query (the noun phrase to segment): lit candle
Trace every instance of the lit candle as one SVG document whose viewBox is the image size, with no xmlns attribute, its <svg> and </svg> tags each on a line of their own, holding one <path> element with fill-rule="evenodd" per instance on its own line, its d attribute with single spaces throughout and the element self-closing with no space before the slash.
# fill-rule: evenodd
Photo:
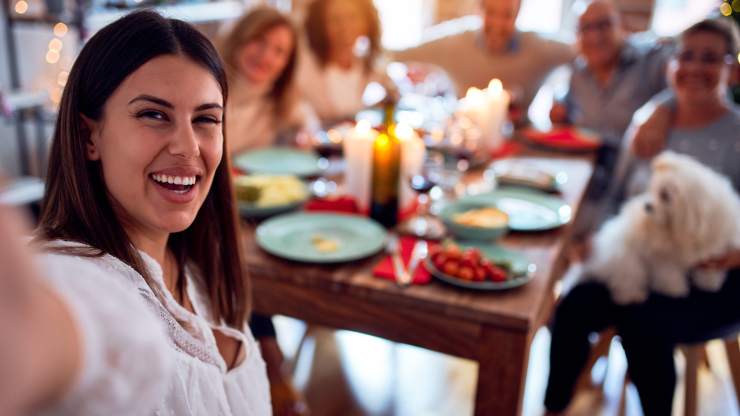
<svg viewBox="0 0 740 416">
<path fill-rule="evenodd" d="M 413 176 L 421 173 L 426 151 L 425 146 L 423 141 L 409 125 L 401 123 L 396 127 L 396 134 L 401 142 L 401 171 L 399 187 L 400 187 L 400 205 L 401 211 L 405 211 L 415 199 L 416 195 L 409 185 L 409 179 Z"/>
<path fill-rule="evenodd" d="M 459 111 L 463 115 L 478 127 L 482 131 L 484 145 L 487 150 L 495 150 L 501 145 L 502 139 L 502 128 L 508 113 L 508 107 L 510 98 L 508 93 L 504 90 L 501 81 L 497 79 L 492 79 L 489 83 L 488 88 L 483 90 L 473 87 L 469 88 L 465 96 L 460 103 Z"/>
<path fill-rule="evenodd" d="M 510 99 L 510 95 L 504 89 L 502 83 L 499 79 L 492 79 L 489 84 L 486 93 L 488 99 L 487 124 L 483 127 L 486 145 L 489 150 L 495 150 L 499 148 L 503 142 L 502 129 L 507 117 Z"/>
<path fill-rule="evenodd" d="M 362 212 L 366 212 L 369 208 L 370 189 L 371 184 L 373 144 L 378 133 L 377 131 L 372 129 L 369 122 L 365 120 L 360 120 L 348 136 L 343 142 L 343 150 L 346 163 L 345 186 L 346 194 L 353 197 L 357 203 L 359 208 Z"/>
</svg>

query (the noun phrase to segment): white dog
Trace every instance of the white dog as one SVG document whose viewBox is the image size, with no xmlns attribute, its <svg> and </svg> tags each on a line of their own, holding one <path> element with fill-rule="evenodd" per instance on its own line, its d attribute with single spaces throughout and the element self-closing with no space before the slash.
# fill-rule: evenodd
<svg viewBox="0 0 740 416">
<path fill-rule="evenodd" d="M 619 304 L 639 303 L 645 301 L 651 291 L 673 297 L 684 297 L 688 295 L 691 284 L 706 291 L 718 291 L 724 283 L 725 272 L 691 269 L 701 262 L 724 254 L 732 248 L 740 247 L 740 200 L 728 179 L 689 157 L 668 151 L 661 154 L 652 163 L 653 172 L 647 192 L 631 199 L 623 206 L 619 215 L 605 223 L 594 238 L 591 258 L 586 261 L 584 276 L 603 282 L 610 290 L 613 300 Z"/>
</svg>

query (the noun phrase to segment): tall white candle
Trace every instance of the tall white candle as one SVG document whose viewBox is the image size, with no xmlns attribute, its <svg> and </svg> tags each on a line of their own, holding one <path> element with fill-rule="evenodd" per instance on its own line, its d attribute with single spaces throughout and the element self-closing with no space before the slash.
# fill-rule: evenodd
<svg viewBox="0 0 740 416">
<path fill-rule="evenodd" d="M 348 136 L 343 142 L 343 150 L 346 163 L 345 184 L 345 188 L 346 194 L 353 197 L 357 203 L 361 212 L 367 212 L 369 208 L 371 184 L 372 166 L 372 155 L 373 143 L 378 133 L 377 131 L 372 129 L 369 122 L 365 120 L 360 120 Z"/>
<path fill-rule="evenodd" d="M 495 150 L 502 144 L 502 129 L 507 117 L 510 98 L 509 94 L 503 88 L 501 81 L 497 79 L 492 79 L 489 83 L 488 88 L 481 90 L 475 87 L 469 88 L 465 96 L 460 103 L 459 112 L 470 120 L 480 129 L 483 136 L 483 146 L 489 150 Z"/>
<path fill-rule="evenodd" d="M 502 129 L 507 118 L 510 99 L 508 92 L 503 89 L 503 85 L 499 79 L 492 79 L 489 83 L 488 87 L 486 91 L 488 105 L 487 112 L 487 122 L 484 128 L 484 133 L 486 145 L 489 150 L 495 150 L 499 148 L 503 142 Z"/>
<path fill-rule="evenodd" d="M 401 173 L 399 181 L 400 193 L 399 198 L 400 210 L 402 211 L 407 209 L 415 199 L 416 195 L 409 185 L 409 179 L 413 176 L 421 173 L 425 157 L 426 148 L 423 141 L 409 125 L 403 123 L 399 123 L 396 128 L 396 135 L 399 139 L 401 143 Z"/>
</svg>

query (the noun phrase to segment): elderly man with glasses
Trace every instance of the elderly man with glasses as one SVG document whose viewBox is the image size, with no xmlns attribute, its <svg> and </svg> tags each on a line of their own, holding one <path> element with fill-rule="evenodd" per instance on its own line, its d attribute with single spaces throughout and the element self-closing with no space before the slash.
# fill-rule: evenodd
<svg viewBox="0 0 740 416">
<path fill-rule="evenodd" d="M 572 66 L 572 73 L 567 94 L 563 99 L 553 105 L 550 116 L 553 124 L 570 124 L 589 129 L 597 133 L 602 140 L 593 181 L 587 193 L 587 198 L 575 227 L 576 239 L 586 235 L 598 224 L 603 213 L 606 191 L 612 186 L 614 169 L 620 152 L 622 139 L 634 113 L 652 97 L 667 87 L 665 73 L 672 47 L 664 42 L 646 42 L 638 36 L 628 37 L 622 29 L 619 14 L 613 2 L 606 0 L 592 0 L 575 3 L 574 9 L 578 19 L 576 46 L 579 54 Z"/>
<path fill-rule="evenodd" d="M 577 3 L 574 10 L 578 16 L 577 39 L 578 58 L 573 64 L 569 89 L 564 99 L 553 106 L 551 117 L 553 123 L 572 123 L 577 126 L 591 129 L 600 134 L 608 146 L 618 147 L 635 111 L 657 93 L 666 88 L 665 69 L 672 49 L 662 42 L 641 43 L 634 37 L 627 37 L 621 28 L 619 15 L 613 3 L 608 0 L 594 0 Z"/>
</svg>

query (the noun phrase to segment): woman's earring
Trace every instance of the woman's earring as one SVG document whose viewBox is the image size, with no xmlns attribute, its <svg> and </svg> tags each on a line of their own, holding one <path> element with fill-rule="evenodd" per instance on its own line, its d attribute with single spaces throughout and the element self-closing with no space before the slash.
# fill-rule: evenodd
<svg viewBox="0 0 740 416">
<path fill-rule="evenodd" d="M 88 142 L 86 146 L 87 148 L 87 156 L 88 160 L 98 160 L 100 157 L 97 148 L 92 142 Z"/>
</svg>

